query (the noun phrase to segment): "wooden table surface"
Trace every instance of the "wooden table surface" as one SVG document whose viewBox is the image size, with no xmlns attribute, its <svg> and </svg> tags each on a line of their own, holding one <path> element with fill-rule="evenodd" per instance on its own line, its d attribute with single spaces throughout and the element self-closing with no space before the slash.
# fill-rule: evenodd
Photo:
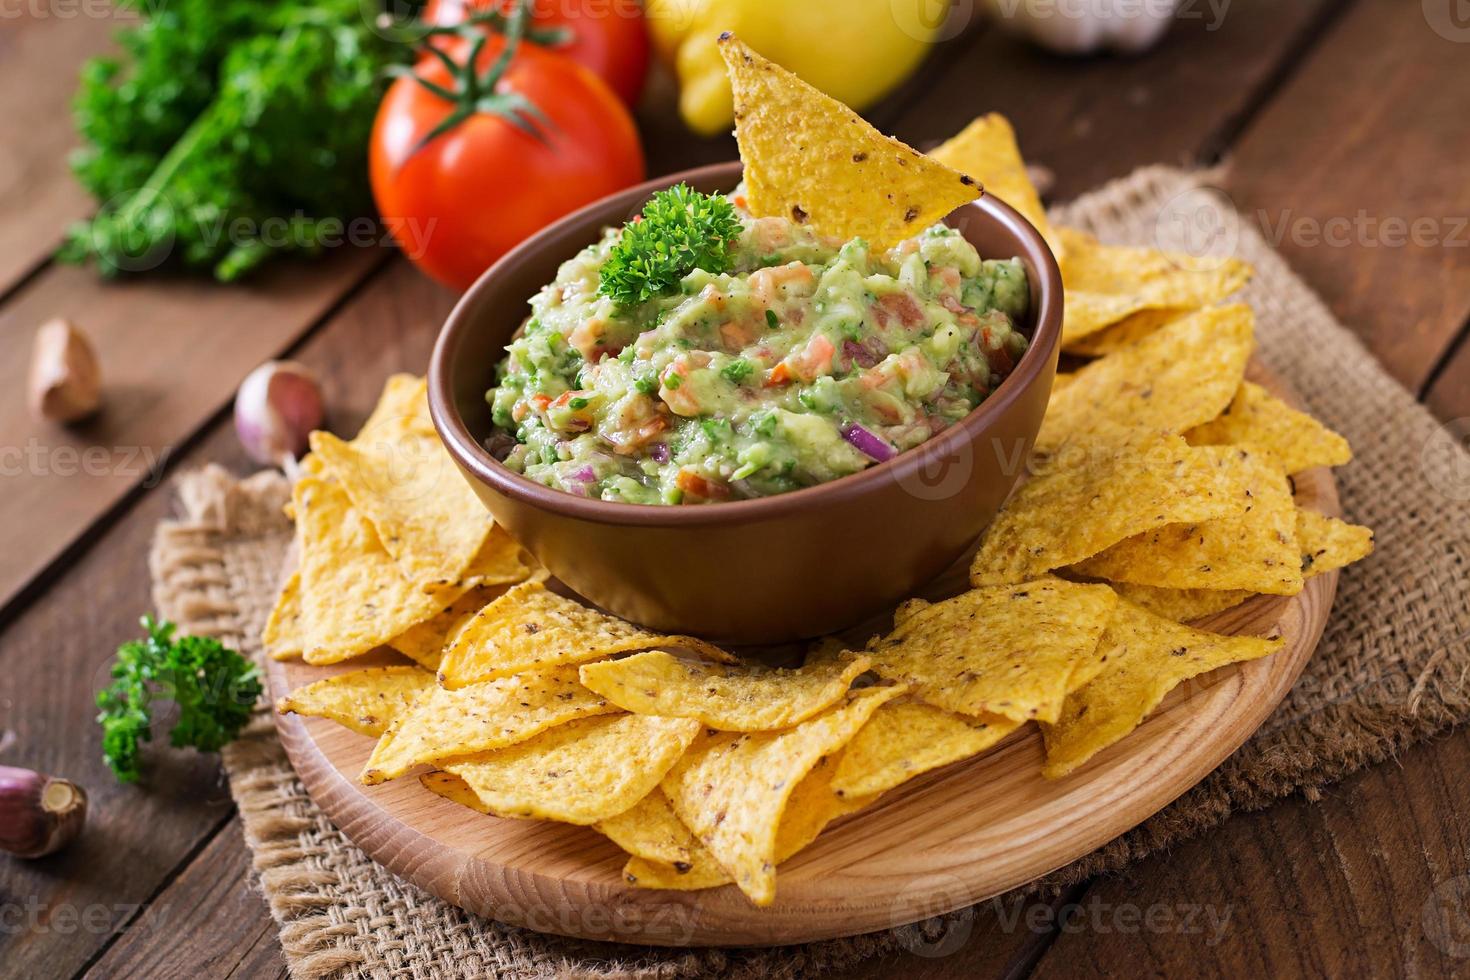
<svg viewBox="0 0 1470 980">
<path fill-rule="evenodd" d="M 0 975 L 20 977 L 120 976 L 212 978 L 285 974 L 274 925 L 250 878 L 249 856 L 216 758 L 157 750 L 147 785 L 120 788 L 102 766 L 93 700 L 113 652 L 149 605 L 146 553 L 153 525 L 170 511 L 168 475 L 213 460 L 246 471 L 226 411 L 239 380 L 261 360 L 284 355 L 301 359 L 324 375 L 335 428 L 355 430 L 388 372 L 421 369 L 452 298 L 387 250 L 342 251 L 314 264 L 282 263 L 243 286 L 160 278 L 111 283 L 49 259 L 63 228 L 90 207 L 63 164 L 74 139 L 66 112 L 80 60 L 105 49 L 122 16 L 56 0 L 11 6 L 0 24 L 0 521 L 0 761 L 64 775 L 85 784 L 93 798 L 87 835 L 66 853 L 32 863 L 0 858 Z M 1470 29 L 1453 0 L 1188 0 L 1162 46 L 1136 59 L 1058 59 L 1022 46 L 977 20 L 934 52 L 917 77 L 870 114 L 876 125 L 924 148 L 986 109 L 1013 119 L 1028 158 L 1055 171 L 1054 200 L 1064 200 L 1144 163 L 1230 164 L 1222 187 L 1397 378 L 1446 422 L 1470 417 Z M 989 903 L 952 935 L 852 971 L 852 976 L 1122 976 L 1463 975 L 1470 971 L 1470 733 L 1460 730 L 1350 778 L 1313 803 L 1295 797 L 1046 903 Z M 33 329 L 56 314 L 73 318 L 97 341 L 109 385 L 107 411 L 82 429 L 62 430 L 31 421 L 23 405 L 23 371 Z M 733 141 L 689 138 L 657 97 L 640 116 L 653 173 L 734 157 Z"/>
</svg>

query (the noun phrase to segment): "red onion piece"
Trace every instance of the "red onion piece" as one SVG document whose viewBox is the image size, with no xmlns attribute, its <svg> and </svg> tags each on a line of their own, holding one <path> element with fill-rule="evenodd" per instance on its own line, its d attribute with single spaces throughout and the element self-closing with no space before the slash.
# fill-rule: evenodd
<svg viewBox="0 0 1470 980">
<path fill-rule="evenodd" d="M 862 453 L 879 462 L 887 461 L 896 454 L 894 449 L 883 439 L 859 424 L 853 423 L 843 428 L 842 433 L 843 438 Z"/>
</svg>

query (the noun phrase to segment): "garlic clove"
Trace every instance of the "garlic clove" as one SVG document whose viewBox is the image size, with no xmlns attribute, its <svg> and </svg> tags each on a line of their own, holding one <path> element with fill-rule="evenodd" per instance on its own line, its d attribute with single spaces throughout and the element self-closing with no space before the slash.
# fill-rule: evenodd
<svg viewBox="0 0 1470 980">
<path fill-rule="evenodd" d="M 80 421 L 95 412 L 101 403 L 101 376 L 99 362 L 93 346 L 84 334 L 67 320 L 59 318 L 47 322 L 37 330 L 33 345 L 29 379 L 29 399 L 32 412 L 40 418 L 65 423 Z"/>
<path fill-rule="evenodd" d="M 319 383 L 314 373 L 303 365 L 290 361 L 272 361 L 259 366 L 245 378 L 237 392 L 234 409 L 234 417 L 237 434 L 248 455 L 256 462 L 289 470 L 297 457 L 307 452 L 309 432 L 321 427 L 324 415 L 324 404 Z"/>
<path fill-rule="evenodd" d="M 0 849 L 23 858 L 38 858 L 60 850 L 79 835 L 85 823 L 87 800 L 84 790 L 70 781 L 52 777 L 26 769 L 0 766 Z"/>
</svg>

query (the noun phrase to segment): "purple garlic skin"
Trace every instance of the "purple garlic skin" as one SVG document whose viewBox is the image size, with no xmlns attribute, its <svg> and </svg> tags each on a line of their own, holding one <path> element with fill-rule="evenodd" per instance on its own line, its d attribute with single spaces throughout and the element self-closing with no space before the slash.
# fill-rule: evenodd
<svg viewBox="0 0 1470 980">
<path fill-rule="evenodd" d="M 319 383 L 314 373 L 299 363 L 290 361 L 272 361 L 259 366 L 247 376 L 238 390 L 234 407 L 234 417 L 237 434 L 248 455 L 257 463 L 290 469 L 297 458 L 307 452 L 309 432 L 321 428 L 324 416 L 324 403 Z"/>
<path fill-rule="evenodd" d="M 37 858 L 51 854 L 63 848 L 79 835 L 85 823 L 87 800 L 85 792 L 72 782 L 21 768 L 0 766 L 0 849 L 22 858 Z"/>
</svg>

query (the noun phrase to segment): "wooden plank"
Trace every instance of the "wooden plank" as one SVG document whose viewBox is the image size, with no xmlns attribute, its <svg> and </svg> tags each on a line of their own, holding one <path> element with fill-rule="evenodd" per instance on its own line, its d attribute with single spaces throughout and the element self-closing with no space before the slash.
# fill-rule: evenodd
<svg viewBox="0 0 1470 980">
<path fill-rule="evenodd" d="M 1254 106 L 1262 91 L 1303 38 L 1314 33 L 1320 18 L 1336 8 L 1335 0 L 1235 0 L 1215 28 L 1206 4 L 1190 5 L 1200 16 L 1177 20 L 1160 46 L 1143 55 L 1125 58 L 1066 58 L 1053 55 L 997 31 L 986 31 L 897 123 L 896 135 L 924 149 L 950 136 L 980 112 L 999 111 L 1011 118 L 1028 161 L 1053 168 L 1057 178 L 1053 196 L 1063 200 L 1147 163 L 1194 164 Z"/>
<path fill-rule="evenodd" d="M 0 346 L 14 355 L 0 359 L 0 388 L 14 394 L 0 403 L 0 471 L 7 489 L 0 497 L 0 526 L 6 527 L 10 544 L 0 561 L 0 608 L 4 606 L 128 494 L 150 482 L 159 464 L 232 400 L 237 385 L 251 368 L 288 348 L 343 295 L 387 257 L 378 249 L 344 249 L 315 262 L 283 262 L 244 284 L 227 287 L 209 280 L 175 278 L 103 282 L 90 270 L 55 265 L 24 286 L 0 311 Z M 90 335 L 97 349 L 104 381 L 104 407 L 97 417 L 77 427 L 61 427 L 31 417 L 23 395 L 33 330 L 54 316 L 68 317 Z"/>
<path fill-rule="evenodd" d="M 92 201 L 71 175 L 65 156 L 77 142 L 71 122 L 70 103 L 75 91 L 78 70 L 84 59 L 108 50 L 113 32 L 140 19 L 135 10 L 116 10 L 100 1 L 8 4 L 0 24 L 0 212 L 7 216 L 0 224 L 0 296 L 51 254 L 68 224 L 91 211 Z"/>
<path fill-rule="evenodd" d="M 1363 0 L 1355 5 L 1242 137 L 1226 184 L 1238 207 L 1255 222 L 1400 381 L 1417 391 L 1470 314 L 1470 187 L 1463 162 L 1470 157 L 1470 129 L 1464 125 L 1465 92 L 1470 89 L 1470 65 L 1464 36 L 1457 41 L 1434 30 L 1420 5 L 1384 0 Z"/>
<path fill-rule="evenodd" d="M 251 877 L 250 853 L 243 843 L 238 818 L 231 821 L 169 885 L 153 899 L 84 976 L 100 978 L 140 977 L 149 980 L 212 980 L 217 977 L 269 975 L 285 966 L 275 937 L 277 931 L 264 900 Z"/>
<path fill-rule="evenodd" d="M 1470 816 L 1464 808 L 1466 770 L 1470 763 L 1470 735 L 1461 730 L 1442 741 L 1423 744 L 1404 753 L 1395 765 L 1380 765 L 1353 777 L 1312 805 L 1297 797 L 1261 813 L 1235 817 L 1218 830 L 1115 877 L 1097 880 L 1082 903 L 1079 929 L 1063 934 L 1041 962 L 1037 977 L 1149 975 L 1162 976 L 1462 976 L 1470 942 L 1464 910 L 1470 887 Z"/>
<path fill-rule="evenodd" d="M 1463 444 L 1470 434 L 1470 400 L 1470 321 L 1463 328 L 1458 342 L 1447 355 L 1442 371 L 1429 382 L 1423 398 L 1429 407 L 1441 420 L 1457 423 L 1453 433 Z M 1470 262 L 1470 254 L 1465 257 Z"/>
</svg>

